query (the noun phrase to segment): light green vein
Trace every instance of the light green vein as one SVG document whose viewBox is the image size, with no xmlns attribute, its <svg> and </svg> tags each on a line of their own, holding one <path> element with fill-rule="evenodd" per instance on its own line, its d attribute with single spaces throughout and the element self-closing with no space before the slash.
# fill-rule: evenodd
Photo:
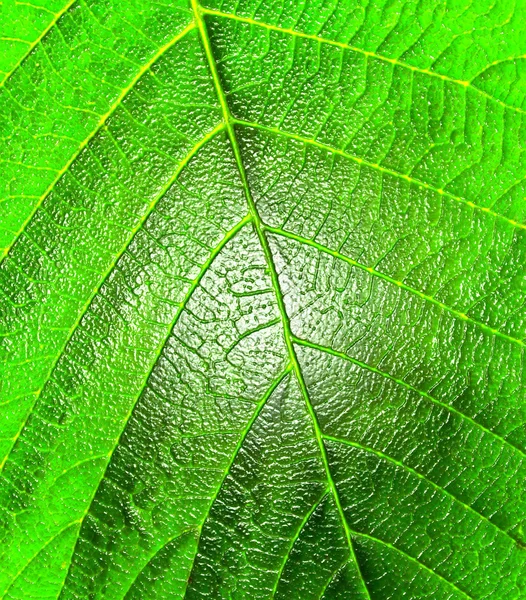
<svg viewBox="0 0 526 600">
<path fill-rule="evenodd" d="M 252 220 L 252 215 L 247 215 L 228 232 L 211 252 L 208 258 L 203 265 L 199 273 L 188 290 L 174 318 L 167 329 L 168 331 L 164 339 L 159 345 L 149 369 L 143 379 L 143 382 L 136 394 L 136 400 L 124 418 L 120 434 L 115 440 L 112 449 L 108 452 L 107 457 L 106 469 L 101 478 L 101 481 L 104 477 L 108 466 L 125 430 L 127 424 L 134 410 L 136 403 L 144 390 L 155 367 L 164 348 L 166 343 L 191 297 L 200 284 L 208 269 L 225 246 L 246 224 Z M 66 528 L 76 523 L 82 524 L 89 511 L 98 488 L 96 487 L 88 502 L 86 510 L 82 516 L 66 526 Z M 21 573 L 27 566 L 28 562 L 19 573 Z M 12 586 L 15 580 L 9 585 Z"/>
<path fill-rule="evenodd" d="M 330 490 L 327 489 L 313 505 L 307 513 L 298 527 L 296 532 L 290 542 L 289 547 L 283 559 L 282 563 L 278 572 L 271 596 L 271 598 L 274 598 L 276 593 L 284 571 L 293 548 L 298 539 L 314 512 L 318 508 L 328 495 Z"/>
<path fill-rule="evenodd" d="M 525 347 L 526 343 L 522 340 L 506 334 L 475 319 L 460 311 L 456 310 L 431 296 L 420 291 L 373 268 L 360 263 L 355 260 L 312 240 L 282 229 L 266 225 L 263 225 L 263 229 L 276 235 L 290 239 L 302 244 L 315 248 L 319 251 L 334 257 L 355 267 L 367 272 L 371 275 L 396 286 L 420 298 L 425 301 L 435 305 L 454 316 L 458 319 L 471 324 L 479 328 L 486 333 L 498 337 L 521 347 Z"/>
<path fill-rule="evenodd" d="M 29 560 L 24 565 L 17 573 L 13 579 L 8 586 L 2 593 L 0 599 L 3 599 L 19 578 L 24 572 L 32 563 L 53 541 L 59 537 L 65 532 L 71 528 L 75 526 L 80 527 L 80 520 L 75 520 L 59 530 L 59 531 L 49 538 Z"/>
<path fill-rule="evenodd" d="M 140 79 L 172 46 L 185 37 L 187 33 L 194 29 L 195 25 L 193 22 L 188 25 L 155 53 L 148 62 L 141 67 L 131 81 L 120 93 L 115 101 L 107 112 L 101 116 L 97 124 L 88 136 L 82 141 L 77 149 L 66 163 L 56 174 L 53 180 L 43 193 L 37 200 L 30 213 L 7 247 L 0 250 L 0 265 L 8 254 L 46 198 L 50 194 L 61 177 L 65 174 L 82 151 L 99 131 L 121 103 L 126 95 L 131 91 Z"/>
<path fill-rule="evenodd" d="M 258 404 L 245 429 L 240 437 L 229 462 L 225 470 L 220 484 L 211 500 L 203 521 L 203 525 L 209 515 L 211 508 L 215 503 L 220 493 L 226 479 L 240 451 L 249 432 L 269 399 L 282 382 L 289 374 L 293 368 L 292 364 L 289 363 L 281 373 L 271 384 Z"/>
<path fill-rule="evenodd" d="M 496 524 L 492 522 L 489 518 L 458 498 L 450 492 L 418 471 L 399 460 L 371 447 L 366 446 L 357 442 L 325 434 L 323 434 L 323 438 L 334 442 L 352 447 L 375 455 L 379 458 L 393 464 L 428 484 L 437 491 L 445 495 L 453 501 L 463 507 L 463 509 L 472 514 L 492 527 L 508 538 L 510 543 L 515 547 L 518 541 L 506 531 Z"/>
<path fill-rule="evenodd" d="M 4 39 L 11 39 L 15 41 L 23 42 L 29 44 L 29 48 L 26 52 L 10 71 L 6 73 L 5 77 L 1 83 L 0 81 L 0 88 L 4 86 L 6 82 L 16 70 L 20 67 L 27 57 L 32 51 L 55 25 L 58 21 L 73 5 L 78 0 L 71 0 L 57 13 L 56 13 L 48 25 L 36 39 L 33 43 L 25 40 L 19 40 L 15 38 L 1 38 Z M 33 6 L 27 3 L 19 2 L 16 4 Z M 32 6 L 35 8 L 47 10 L 41 7 Z"/>
<path fill-rule="evenodd" d="M 441 188 L 437 188 L 423 181 L 410 176 L 366 160 L 351 154 L 345 151 L 323 143 L 313 139 L 289 132 L 280 129 L 238 119 L 233 120 L 238 125 L 257 129 L 280 136 L 295 140 L 304 144 L 316 147 L 324 151 L 341 156 L 358 164 L 405 181 L 416 186 L 436 193 L 442 196 L 463 204 L 474 210 L 480 211 L 493 217 L 504 221 L 516 228 L 522 230 L 526 230 L 526 225 L 496 212 L 489 208 L 478 205 L 466 199 L 448 192 Z"/>
<path fill-rule="evenodd" d="M 416 558 L 410 555 L 401 549 L 394 545 L 381 539 L 374 537 L 374 536 L 353 530 L 351 532 L 353 536 L 364 538 L 388 548 L 403 556 L 410 561 L 415 564 L 421 569 L 426 571 L 443 582 L 449 587 L 453 588 L 457 592 L 461 594 L 462 596 L 471 600 L 478 600 L 461 589 L 455 584 L 443 576 L 433 569 L 429 567 Z"/>
<path fill-rule="evenodd" d="M 323 600 L 325 594 L 332 583 L 335 579 L 337 577 L 341 574 L 348 565 L 348 559 L 334 572 L 332 573 L 330 577 L 321 590 L 320 594 L 317 600 Z"/>
<path fill-rule="evenodd" d="M 513 451 L 519 453 L 522 459 L 526 459 L 526 453 L 520 448 L 516 446 L 498 434 L 454 407 L 439 400 L 428 393 L 413 386 L 405 381 L 390 374 L 339 351 L 297 337 L 293 335 L 293 342 L 299 345 L 311 348 L 337 357 L 352 363 L 363 369 L 371 372 L 390 380 L 448 411 L 455 414 L 475 427 L 483 431 L 490 436 L 498 440 Z"/>
<path fill-rule="evenodd" d="M 333 481 L 323 440 L 321 436 L 321 431 L 308 394 L 292 341 L 292 335 L 289 321 L 279 283 L 277 272 L 272 255 L 269 243 L 266 237 L 261 219 L 250 190 L 234 127 L 235 122 L 232 117 L 220 79 L 203 16 L 201 7 L 196 0 L 191 0 L 192 6 L 204 49 L 222 110 L 224 119 L 243 186 L 248 206 L 253 218 L 253 224 L 265 256 L 281 317 L 285 341 L 293 369 L 311 418 L 316 438 L 320 451 L 329 486 L 334 497 L 345 533 L 351 554 L 361 578 L 364 590 L 369 600 L 370 597 L 355 554 L 350 532 L 343 510 L 338 493 Z"/>
<path fill-rule="evenodd" d="M 40 388 L 33 393 L 35 396 L 28 413 L 15 436 L 12 439 L 13 444 L 8 452 L 0 463 L 0 473 L 1 473 L 28 420 L 37 401 L 50 378 L 56 366 L 83 317 L 89 308 L 98 292 L 113 270 L 115 266 L 147 219 L 159 201 L 171 187 L 181 172 L 195 154 L 211 139 L 219 132 L 224 129 L 224 124 L 221 123 L 200 140 L 191 150 L 179 165 L 173 175 L 167 182 L 160 192 L 150 203 L 143 216 L 131 232 L 127 241 L 113 260 L 100 279 L 98 284 L 94 289 L 79 312 L 76 319 L 70 328 L 65 340 L 55 359 L 52 363 L 43 383 Z"/>
<path fill-rule="evenodd" d="M 122 590 L 123 596 L 121 597 L 125 600 L 128 594 L 132 589 L 135 584 L 144 571 L 150 566 L 153 560 L 157 557 L 159 553 L 163 550 L 170 544 L 175 541 L 193 533 L 197 538 L 199 534 L 199 528 L 194 526 L 195 527 L 189 527 L 185 529 L 181 532 L 171 537 L 153 552 L 148 559 L 146 563 L 135 576 L 127 588 Z"/>
<path fill-rule="evenodd" d="M 428 69 L 417 67 L 405 62 L 354 46 L 312 34 L 308 34 L 292 29 L 269 24 L 258 20 L 212 9 L 203 9 L 203 13 L 213 16 L 221 17 L 284 34 L 314 41 L 347 50 L 353 51 L 362 55 L 406 69 L 445 81 L 466 88 L 470 88 L 476 93 L 508 109 L 522 114 L 526 114 L 526 110 L 510 104 L 498 99 L 474 85 L 471 81 L 456 79 L 444 74 L 439 73 Z"/>
<path fill-rule="evenodd" d="M 290 363 L 277 378 L 273 382 L 258 404 L 249 421 L 245 429 L 240 437 L 228 464 L 223 474 L 221 481 L 218 486 L 208 505 L 203 520 L 203 524 L 198 528 L 201 535 L 202 530 L 219 495 L 237 457 L 245 441 L 248 434 L 251 430 L 253 425 L 270 397 L 292 370 L 292 366 Z M 191 571 L 192 572 L 195 565 L 195 561 Z"/>
</svg>

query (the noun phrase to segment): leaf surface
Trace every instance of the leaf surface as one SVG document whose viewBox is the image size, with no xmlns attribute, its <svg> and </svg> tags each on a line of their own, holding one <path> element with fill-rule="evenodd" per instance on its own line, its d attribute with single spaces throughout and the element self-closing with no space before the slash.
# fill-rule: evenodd
<svg viewBox="0 0 526 600">
<path fill-rule="evenodd" d="M 38 6 L 15 2 L 0 22 L 5 48 L 0 104 L 3 141 L 0 214 L 0 359 L 0 598 L 149 600 L 154 599 L 520 599 L 526 595 L 526 419 L 524 358 L 526 330 L 526 162 L 523 157 L 525 108 L 525 2 L 468 5 L 294 2 L 282 7 L 270 2 L 96 2 Z"/>
</svg>

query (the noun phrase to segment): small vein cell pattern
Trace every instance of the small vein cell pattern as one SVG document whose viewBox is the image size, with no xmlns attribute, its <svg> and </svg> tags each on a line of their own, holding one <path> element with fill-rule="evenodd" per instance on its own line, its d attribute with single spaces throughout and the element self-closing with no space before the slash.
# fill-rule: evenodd
<svg viewBox="0 0 526 600">
<path fill-rule="evenodd" d="M 519 600 L 526 596 L 526 370 L 526 161 L 523 155 L 526 108 L 526 2 L 443 3 L 233 0 L 130 2 L 126 0 L 46 0 L 36 3 L 17 1 L 0 5 L 0 134 L 3 143 L 0 206 L 0 598 L 147 600 L 403 600 Z"/>
</svg>

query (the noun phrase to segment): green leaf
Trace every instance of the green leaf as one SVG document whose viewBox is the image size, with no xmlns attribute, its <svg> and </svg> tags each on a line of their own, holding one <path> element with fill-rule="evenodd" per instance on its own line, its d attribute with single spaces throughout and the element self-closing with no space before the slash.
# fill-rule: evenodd
<svg viewBox="0 0 526 600">
<path fill-rule="evenodd" d="M 526 597 L 526 309 L 526 120 L 526 3 L 392 3 L 223 1 L 42 0 L 42 5 L 7 1 L 0 15 L 0 133 L 2 137 L 0 204 L 0 598 L 148 600 L 181 599 L 374 600 L 409 599 L 520 599 Z"/>
</svg>

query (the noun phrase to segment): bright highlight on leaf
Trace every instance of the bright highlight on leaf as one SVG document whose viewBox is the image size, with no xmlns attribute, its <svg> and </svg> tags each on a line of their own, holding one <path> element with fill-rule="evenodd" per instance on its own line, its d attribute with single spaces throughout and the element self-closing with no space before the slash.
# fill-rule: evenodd
<svg viewBox="0 0 526 600">
<path fill-rule="evenodd" d="M 42 4 L 7 1 L 0 8 L 0 515 L 0 599 L 213 600 L 439 600 L 526 599 L 526 158 L 526 1 L 437 2 L 216 0 L 42 0 Z"/>
</svg>

